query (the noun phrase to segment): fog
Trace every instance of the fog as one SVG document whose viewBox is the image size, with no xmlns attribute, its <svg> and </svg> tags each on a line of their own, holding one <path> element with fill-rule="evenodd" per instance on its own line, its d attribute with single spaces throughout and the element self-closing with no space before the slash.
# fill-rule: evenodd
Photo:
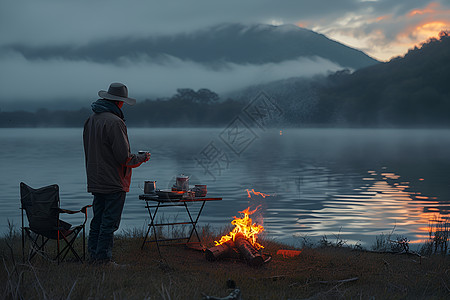
<svg viewBox="0 0 450 300">
<path fill-rule="evenodd" d="M 300 58 L 279 63 L 253 64 L 240 65 L 233 63 L 224 63 L 218 69 L 198 63 L 167 56 L 164 60 L 157 62 L 145 56 L 132 60 L 124 58 L 120 64 L 111 64 L 83 61 L 72 61 L 55 58 L 47 60 L 39 59 L 31 61 L 16 53 L 10 52 L 0 57 L 0 63 L 7 69 L 15 69 L 14 75 L 2 72 L 0 79 L 3 85 L 2 98 L 7 100 L 3 103 L 3 110 L 13 109 L 23 106 L 21 103 L 28 100 L 42 105 L 62 99 L 72 99 L 81 106 L 85 106 L 97 98 L 97 92 L 102 89 L 107 89 L 111 82 L 120 80 L 127 84 L 131 96 L 141 100 L 150 97 L 167 97 L 173 95 L 177 89 L 186 87 L 195 89 L 206 88 L 213 90 L 220 95 L 229 92 L 243 88 L 249 85 L 265 83 L 285 78 L 300 76 L 311 76 L 341 69 L 342 67 L 322 58 Z M 74 102 L 69 105 L 75 107 Z"/>
</svg>

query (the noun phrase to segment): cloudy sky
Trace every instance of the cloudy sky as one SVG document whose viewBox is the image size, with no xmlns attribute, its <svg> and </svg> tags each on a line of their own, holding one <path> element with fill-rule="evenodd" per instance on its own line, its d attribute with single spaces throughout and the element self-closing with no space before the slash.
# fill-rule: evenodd
<svg viewBox="0 0 450 300">
<path fill-rule="evenodd" d="M 67 1 L 62 0 L 18 1 L 0 0 L 0 109 L 7 110 L 10 105 L 32 100 L 43 103 L 47 100 L 64 102 L 78 99 L 79 103 L 89 103 L 94 100 L 99 89 L 107 89 L 110 82 L 121 81 L 129 85 L 130 95 L 138 98 L 146 95 L 171 96 L 177 87 L 210 88 L 220 93 L 251 78 L 257 78 L 261 70 L 270 70 L 269 80 L 292 75 L 295 64 L 307 66 L 303 70 L 314 70 L 313 62 L 300 60 L 272 65 L 230 65 L 226 71 L 217 71 L 191 61 L 170 60 L 165 64 L 138 61 L 120 64 L 107 62 L 78 59 L 65 59 L 59 56 L 50 56 L 31 58 L 11 49 L 16 45 L 44 51 L 53 47 L 81 47 L 94 42 L 127 37 L 140 38 L 157 35 L 169 35 L 192 32 L 223 23 L 239 23 L 248 24 L 261 23 L 277 25 L 294 24 L 323 34 L 346 45 L 356 48 L 381 61 L 406 53 L 408 49 L 430 37 L 437 36 L 440 30 L 450 29 L 450 0 L 317 0 L 313 1 L 299 0 L 171 0 L 130 0 L 126 1 L 108 0 L 89 0 Z M 320 62 L 321 68 L 335 69 L 339 67 L 325 62 Z"/>
</svg>

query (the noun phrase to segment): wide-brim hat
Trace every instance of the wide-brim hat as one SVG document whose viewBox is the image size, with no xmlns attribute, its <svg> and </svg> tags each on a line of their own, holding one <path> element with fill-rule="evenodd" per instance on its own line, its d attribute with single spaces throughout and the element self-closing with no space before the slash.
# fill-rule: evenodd
<svg viewBox="0 0 450 300">
<path fill-rule="evenodd" d="M 113 83 L 109 86 L 108 91 L 101 90 L 97 93 L 101 98 L 109 100 L 121 101 L 126 103 L 130 105 L 134 105 L 136 103 L 136 99 L 128 97 L 128 90 L 126 86 L 124 84 L 120 83 Z"/>
</svg>

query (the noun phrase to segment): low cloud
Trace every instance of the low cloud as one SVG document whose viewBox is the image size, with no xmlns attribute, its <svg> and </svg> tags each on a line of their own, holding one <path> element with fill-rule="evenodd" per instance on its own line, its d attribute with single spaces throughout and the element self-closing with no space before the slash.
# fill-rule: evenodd
<svg viewBox="0 0 450 300">
<path fill-rule="evenodd" d="M 163 63 L 156 63 L 143 57 L 137 60 L 125 60 L 120 64 L 106 64 L 83 61 L 71 61 L 58 59 L 42 60 L 28 60 L 20 54 L 11 52 L 0 55 L 0 64 L 6 69 L 14 72 L 1 72 L 0 79 L 3 85 L 2 92 L 2 102 L 30 101 L 43 102 L 61 99 L 60 104 L 64 105 L 63 99 L 77 99 L 81 106 L 96 99 L 98 90 L 107 88 L 110 83 L 118 81 L 128 85 L 131 96 L 142 100 L 148 97 L 167 97 L 173 95 L 177 88 L 208 88 L 220 94 L 246 87 L 253 84 L 259 84 L 292 77 L 308 77 L 342 69 L 339 65 L 318 57 L 312 58 L 303 58 L 275 63 L 268 63 L 259 65 L 251 64 L 240 65 L 233 63 L 227 63 L 218 68 L 214 68 L 195 62 L 182 60 L 172 57 L 167 57 Z"/>
</svg>

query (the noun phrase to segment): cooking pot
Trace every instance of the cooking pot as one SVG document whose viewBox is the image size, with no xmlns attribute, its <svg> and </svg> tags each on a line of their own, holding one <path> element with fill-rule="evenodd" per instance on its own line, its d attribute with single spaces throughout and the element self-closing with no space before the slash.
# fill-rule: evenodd
<svg viewBox="0 0 450 300">
<path fill-rule="evenodd" d="M 179 190 L 184 191 L 188 191 L 189 189 L 189 176 L 187 176 L 182 174 L 178 176 L 177 175 L 176 182 L 176 188 Z"/>
<path fill-rule="evenodd" d="M 195 185 L 194 190 L 196 198 L 197 197 L 205 197 L 207 193 L 207 186 L 205 185 Z"/>
<path fill-rule="evenodd" d="M 144 194 L 151 194 L 155 193 L 156 189 L 156 181 L 144 181 Z"/>
</svg>

